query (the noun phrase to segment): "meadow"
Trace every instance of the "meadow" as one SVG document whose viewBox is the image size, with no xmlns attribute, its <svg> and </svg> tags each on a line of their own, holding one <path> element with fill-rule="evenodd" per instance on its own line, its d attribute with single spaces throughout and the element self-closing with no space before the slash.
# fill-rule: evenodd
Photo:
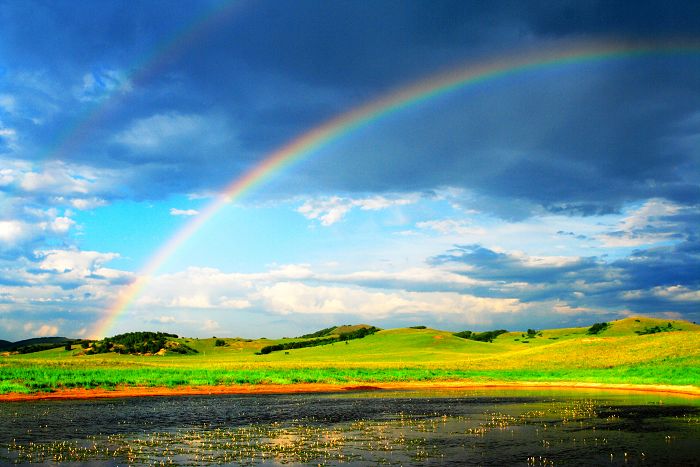
<svg viewBox="0 0 700 467">
<path fill-rule="evenodd" d="M 325 345 L 274 352 L 263 355 L 256 354 L 265 346 L 298 341 L 304 339 L 178 338 L 179 342 L 199 351 L 190 355 L 170 353 L 149 356 L 108 353 L 88 355 L 77 345 L 71 350 L 59 348 L 28 354 L 4 354 L 0 359 L 0 394 L 15 393 L 27 394 L 73 388 L 171 387 L 259 384 L 331 383 L 341 386 L 376 383 L 421 381 L 520 382 L 583 382 L 613 384 L 683 385 L 700 386 L 700 326 L 685 321 L 665 320 L 639 317 L 615 321 L 597 334 L 588 334 L 589 327 L 511 332 L 500 334 L 491 343 L 461 338 L 448 331 L 407 328 L 383 330 L 360 339 L 337 342 Z"/>
</svg>

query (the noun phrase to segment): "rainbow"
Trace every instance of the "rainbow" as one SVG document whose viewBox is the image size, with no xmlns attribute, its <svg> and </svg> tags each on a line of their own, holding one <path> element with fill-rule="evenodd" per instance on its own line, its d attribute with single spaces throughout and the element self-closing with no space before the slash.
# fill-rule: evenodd
<svg viewBox="0 0 700 467">
<path fill-rule="evenodd" d="M 208 10 L 168 39 L 154 48 L 152 52 L 140 60 L 136 61 L 136 65 L 132 67 L 121 84 L 108 95 L 86 111 L 70 126 L 63 131 L 52 148 L 41 160 L 48 160 L 59 159 L 80 146 L 91 133 L 93 129 L 101 123 L 121 105 L 122 101 L 128 98 L 131 88 L 145 82 L 173 61 L 189 47 L 207 33 L 222 24 L 227 20 L 245 4 L 241 1 L 233 0 L 225 0 Z"/>
<path fill-rule="evenodd" d="M 312 129 L 264 157 L 260 163 L 228 185 L 221 193 L 194 218 L 168 239 L 137 274 L 135 280 L 121 292 L 119 297 L 106 312 L 103 319 L 95 326 L 93 335 L 99 337 L 106 335 L 118 316 L 126 310 L 144 288 L 151 277 L 175 251 L 227 204 L 241 197 L 296 162 L 307 157 L 331 142 L 358 129 L 369 125 L 386 116 L 453 91 L 492 80 L 536 70 L 636 56 L 696 53 L 700 51 L 700 47 L 697 42 L 639 44 L 635 43 L 607 43 L 583 44 L 506 57 L 441 73 L 399 89 L 378 99 L 355 108 Z"/>
</svg>

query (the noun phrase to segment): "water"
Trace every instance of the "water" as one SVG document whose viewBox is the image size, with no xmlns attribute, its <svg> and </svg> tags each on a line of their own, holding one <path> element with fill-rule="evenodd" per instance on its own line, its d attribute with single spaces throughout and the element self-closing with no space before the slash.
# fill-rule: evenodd
<svg viewBox="0 0 700 467">
<path fill-rule="evenodd" d="M 404 392 L 365 392 L 334 394 L 291 395 L 158 397 L 80 401 L 46 401 L 0 404 L 0 463 L 27 465 L 34 463 L 103 466 L 126 465 L 206 465 L 217 464 L 252 465 L 574 465 L 700 465 L 700 399 L 666 395 L 581 391 L 484 390 L 464 391 Z"/>
</svg>

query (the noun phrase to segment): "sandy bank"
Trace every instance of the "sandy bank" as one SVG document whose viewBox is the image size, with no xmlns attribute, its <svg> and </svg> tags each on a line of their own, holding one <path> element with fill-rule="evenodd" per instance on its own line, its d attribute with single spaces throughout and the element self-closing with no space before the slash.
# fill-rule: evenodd
<svg viewBox="0 0 700 467">
<path fill-rule="evenodd" d="M 120 387 L 110 390 L 100 388 L 92 389 L 64 389 L 48 393 L 24 394 L 13 393 L 0 395 L 0 402 L 32 401 L 41 400 L 114 398 L 132 397 L 229 394 L 289 394 L 312 393 L 334 393 L 352 391 L 381 390 L 462 390 L 492 388 L 521 390 L 530 389 L 550 389 L 554 390 L 571 389 L 663 393 L 693 397 L 700 397 L 700 387 L 692 386 L 617 384 L 573 382 L 482 382 L 460 381 L 366 383 L 351 385 L 320 383 L 241 385 L 192 387 L 188 386 L 170 388 L 164 387 Z"/>
</svg>

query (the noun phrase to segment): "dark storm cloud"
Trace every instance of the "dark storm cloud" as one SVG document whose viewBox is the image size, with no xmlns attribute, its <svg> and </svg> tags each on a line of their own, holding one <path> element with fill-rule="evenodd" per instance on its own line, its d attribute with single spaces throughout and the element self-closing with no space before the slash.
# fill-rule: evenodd
<svg viewBox="0 0 700 467">
<path fill-rule="evenodd" d="M 689 61 L 665 58 L 592 64 L 508 78 L 451 96 L 451 101 L 423 109 L 423 120 L 406 115 L 403 121 L 383 125 L 373 135 L 368 130 L 361 141 L 352 140 L 325 159 L 318 158 L 319 172 L 313 174 L 350 189 L 364 183 L 364 188 L 380 190 L 390 184 L 396 189 L 414 190 L 444 185 L 465 187 L 509 206 L 514 199 L 536 204 L 550 211 L 587 215 L 614 212 L 625 202 L 661 196 L 679 203 L 695 204 L 700 198 L 700 188 L 695 168 L 700 161 L 697 152 L 675 150 L 671 142 L 684 138 L 677 125 L 700 107 L 700 56 Z M 333 173 L 331 167 L 342 159 L 351 161 L 342 173 Z M 697 127 L 687 133 L 697 132 Z"/>
<path fill-rule="evenodd" d="M 116 90 L 137 70 L 218 2 L 113 2 L 78 4 L 71 2 L 5 2 L 0 8 L 2 66 L 8 91 L 17 97 L 17 113 L 3 117 L 3 123 L 18 130 L 21 146 L 14 156 L 37 161 L 49 156 L 121 170 L 128 178 L 114 197 L 160 198 L 169 194 L 220 187 L 259 161 L 266 153 L 334 115 L 437 71 L 536 48 L 556 45 L 560 40 L 649 39 L 695 35 L 700 29 L 698 6 L 689 3 L 625 2 L 324 2 L 312 1 L 243 3 L 228 18 L 201 31 L 193 42 L 181 44 L 151 73 L 141 74 L 131 89 Z M 494 213 L 515 219 L 539 209 L 584 215 L 617 211 L 624 202 L 658 196 L 690 205 L 700 200 L 695 139 L 699 131 L 692 117 L 700 106 L 700 58 L 694 56 L 653 58 L 567 68 L 550 73 L 532 73 L 459 92 L 375 125 L 376 131 L 356 132 L 299 169 L 290 184 L 276 184 L 277 195 L 297 194 L 301 186 L 306 191 L 376 191 L 427 190 L 442 186 L 460 186 L 475 192 Z M 219 122 L 175 144 L 165 144 L 148 151 L 114 141 L 138 121 L 169 114 L 220 117 Z M 76 144 L 56 154 L 55 148 L 78 127 L 81 135 Z M 110 112 L 92 122 L 90 114 L 110 100 Z"/>
</svg>

